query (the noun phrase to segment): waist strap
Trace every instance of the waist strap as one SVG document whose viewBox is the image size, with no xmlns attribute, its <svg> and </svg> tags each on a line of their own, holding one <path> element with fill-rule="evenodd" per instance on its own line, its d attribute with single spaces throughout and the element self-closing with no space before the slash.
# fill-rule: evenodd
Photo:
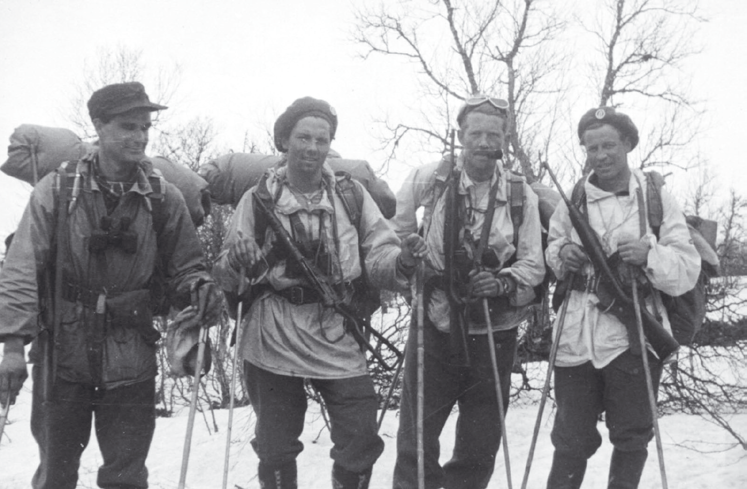
<svg viewBox="0 0 747 489">
<path fill-rule="evenodd" d="M 310 287 L 300 286 L 292 286 L 284 289 L 278 290 L 268 285 L 262 285 L 257 295 L 261 295 L 265 290 L 284 298 L 293 305 L 300 305 L 314 303 L 320 303 L 324 301 L 321 295 L 316 289 Z"/>
<path fill-rule="evenodd" d="M 63 281 L 61 294 L 63 300 L 70 302 L 79 302 L 85 306 L 92 309 L 96 309 L 100 294 L 102 293 L 91 290 L 69 281 Z"/>
</svg>

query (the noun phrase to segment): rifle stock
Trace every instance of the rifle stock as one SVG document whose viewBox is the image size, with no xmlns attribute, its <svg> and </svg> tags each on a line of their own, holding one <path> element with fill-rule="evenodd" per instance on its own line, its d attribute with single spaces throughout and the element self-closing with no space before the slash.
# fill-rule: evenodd
<svg viewBox="0 0 747 489">
<path fill-rule="evenodd" d="M 362 349 L 367 349 L 380 364 L 387 370 L 393 370 L 392 366 L 388 365 L 378 351 L 370 345 L 361 330 L 360 321 L 351 310 L 351 308 L 341 300 L 333 287 L 318 269 L 311 263 L 307 259 L 294 244 L 290 235 L 276 216 L 255 193 L 254 202 L 265 215 L 269 225 L 276 237 L 281 247 L 300 265 L 305 278 L 321 295 L 324 306 L 332 308 L 344 318 L 349 326 L 348 330 L 356 340 Z M 402 355 L 394 345 L 373 328 L 369 326 L 369 331 L 380 341 L 394 352 L 399 359 Z"/>
<path fill-rule="evenodd" d="M 633 307 L 635 301 L 624 289 L 619 277 L 613 272 L 607 257 L 595 232 L 581 213 L 565 194 L 554 173 L 546 162 L 541 165 L 546 169 L 568 209 L 571 222 L 579 237 L 586 253 L 594 267 L 601 275 L 600 286 L 605 288 L 612 302 L 606 305 L 606 310 L 618 318 L 626 328 L 628 332 L 631 353 L 640 354 L 640 348 Z M 650 312 L 642 304 L 640 308 L 645 336 L 658 356 L 662 361 L 668 358 L 676 352 L 679 346 L 676 340 Z"/>
</svg>

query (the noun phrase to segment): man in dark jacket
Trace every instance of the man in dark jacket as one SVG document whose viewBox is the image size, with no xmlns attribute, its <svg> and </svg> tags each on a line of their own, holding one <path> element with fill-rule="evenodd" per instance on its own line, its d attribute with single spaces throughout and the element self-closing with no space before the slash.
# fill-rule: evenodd
<svg viewBox="0 0 747 489">
<path fill-rule="evenodd" d="M 147 488 L 146 460 L 155 425 L 156 342 L 160 334 L 152 326 L 151 287 L 158 266 L 165 278 L 174 306 L 187 307 L 192 299 L 199 301 L 205 324 L 213 324 L 220 309 L 221 297 L 206 271 L 197 235 L 180 191 L 153 172 L 153 166 L 145 155 L 152 112 L 167 108 L 151 102 L 140 82 L 113 84 L 94 92 L 87 106 L 99 139 L 98 151 L 69 164 L 64 173 L 47 174 L 35 187 L 0 275 L 0 341 L 4 342 L 4 356 L 0 366 L 0 402 L 13 402 L 27 376 L 23 346 L 36 339 L 32 348 L 33 378 L 32 432 L 39 446 L 41 460 L 32 482 L 33 488 L 76 488 L 79 459 L 89 439 L 94 411 L 96 434 L 103 458 L 97 481 L 101 488 Z M 46 341 L 48 348 L 54 354 L 42 354 L 40 344 Z"/>
</svg>

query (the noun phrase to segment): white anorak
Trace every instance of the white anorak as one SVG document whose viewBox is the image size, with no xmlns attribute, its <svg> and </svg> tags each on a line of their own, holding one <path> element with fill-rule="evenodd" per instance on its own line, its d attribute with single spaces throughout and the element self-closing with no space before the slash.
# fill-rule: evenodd
<svg viewBox="0 0 747 489">
<path fill-rule="evenodd" d="M 538 208 L 538 198 L 534 191 L 524 182 L 523 220 L 519 228 L 518 249 L 514 246 L 514 226 L 510 216 L 509 193 L 510 183 L 505 173 L 496 164 L 496 170 L 489 182 L 476 183 L 462 170 L 457 192 L 467 200 L 474 210 L 472 221 L 466 224 L 473 237 L 479 239 L 488 205 L 490 189 L 497 181 L 496 208 L 489 234 L 487 246 L 495 252 L 500 264 L 494 271 L 497 275 L 509 275 L 517 282 L 516 292 L 510 297 L 511 309 L 502 313 L 499 320 L 491 320 L 494 331 L 516 328 L 527 316 L 529 312 L 524 306 L 535 298 L 533 287 L 541 283 L 546 274 L 541 245 L 541 227 Z M 417 212 L 420 207 L 424 208 L 423 218 L 426 229 L 425 239 L 428 249 L 426 257 L 426 277 L 443 275 L 445 267 L 444 240 L 443 236 L 446 198 L 444 191 L 434 204 L 436 172 L 442 162 L 438 161 L 414 170 L 409 174 L 397 195 L 397 215 L 391 220 L 397 234 L 402 238 L 418 230 Z M 446 292 L 439 288 L 435 288 L 427 305 L 427 313 L 431 322 L 442 332 L 448 332 L 450 325 L 450 307 Z M 475 324 L 469 321 L 469 334 L 487 333 L 485 324 Z M 461 155 L 456 163 L 459 170 L 464 166 Z M 515 253 L 517 259 L 508 266 L 504 266 Z"/>
<path fill-rule="evenodd" d="M 269 290 L 255 298 L 242 324 L 242 337 L 239 349 L 241 358 L 260 368 L 281 375 L 325 379 L 350 378 L 367 374 L 366 359 L 354 337 L 345 331 L 342 315 L 318 303 L 296 305 Z M 300 201 L 289 188 L 285 176 L 287 166 L 271 169 L 265 185 L 273 197 L 280 192 L 273 210 L 284 227 L 291 233 L 290 215 L 298 213 L 310 240 L 324 240 L 332 258 L 333 272 L 330 284 L 350 283 L 362 274 L 359 244 L 363 252 L 369 282 L 379 288 L 405 290 L 409 280 L 399 271 L 396 264 L 400 249 L 400 242 L 372 198 L 362 185 L 354 181 L 363 196 L 359 234 L 351 222 L 340 197 L 334 190 L 335 175 L 326 163 L 323 167 L 323 196 L 318 203 Z M 225 291 L 239 291 L 239 275 L 228 263 L 227 252 L 240 235 L 255 240 L 254 186 L 243 196 L 231 220 L 223 250 L 214 269 L 215 279 Z M 291 278 L 286 275 L 286 256 L 259 275 L 244 281 L 254 286 L 261 284 L 280 290 L 299 285 L 310 287 L 302 278 Z M 262 250 L 266 255 L 272 247 L 274 236 L 269 227 Z"/>
<path fill-rule="evenodd" d="M 626 194 L 606 192 L 588 181 L 588 176 L 584 183 L 588 208 L 588 220 L 608 256 L 614 253 L 623 238 L 640 237 L 650 245 L 644 272 L 656 291 L 642 302 L 652 312 L 657 311 L 662 317 L 663 326 L 671 332 L 670 323 L 658 291 L 674 296 L 681 295 L 694 287 L 700 272 L 700 257 L 692 242 L 682 210 L 668 191 L 661 189 L 663 216 L 658 241 L 647 221 L 645 235 L 641 236 L 641 214 L 647 217 L 647 212 L 640 213 L 636 189 L 640 186 L 643 196 L 647 196 L 646 177 L 642 171 L 633 169 Z M 630 347 L 626 327 L 614 316 L 597 308 L 600 299 L 588 286 L 585 291 L 572 290 L 567 296 L 568 305 L 557 354 L 556 365 L 562 367 L 577 366 L 590 360 L 595 368 L 601 369 Z M 559 278 L 564 278 L 567 273 L 559 254 L 564 245 L 571 243 L 581 246 L 581 240 L 572 225 L 566 204 L 561 201 L 551 219 L 546 254 L 547 263 Z M 588 262 L 580 273 L 593 282 L 594 269 Z"/>
</svg>

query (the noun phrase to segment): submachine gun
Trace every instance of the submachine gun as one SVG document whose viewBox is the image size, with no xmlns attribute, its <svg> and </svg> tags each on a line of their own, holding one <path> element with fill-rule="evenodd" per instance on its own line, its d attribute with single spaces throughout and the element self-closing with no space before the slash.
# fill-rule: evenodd
<svg viewBox="0 0 747 489">
<path fill-rule="evenodd" d="M 617 253 L 607 257 L 596 234 L 580 211 L 568 198 L 563 191 L 549 165 L 545 162 L 542 166 L 546 169 L 568 209 L 571 222 L 579 237 L 586 253 L 595 269 L 600 275 L 596 293 L 600 301 L 598 307 L 610 313 L 619 319 L 627 329 L 631 352 L 637 355 L 641 355 L 640 343 L 637 332 L 633 297 L 629 287 L 623 285 L 621 277 L 626 272 L 624 264 Z M 660 321 L 642 305 L 640 309 L 643 325 L 644 335 L 661 361 L 666 360 L 677 352 L 679 345 L 672 335 L 664 328 Z M 636 280 L 635 273 L 628 273 L 632 280 Z"/>
<path fill-rule="evenodd" d="M 392 366 L 388 365 L 381 355 L 368 341 L 361 328 L 362 321 L 358 319 L 350 306 L 344 302 L 338 293 L 332 286 L 325 275 L 321 273 L 315 265 L 309 262 L 294 243 L 292 237 L 276 216 L 259 197 L 254 194 L 254 203 L 267 218 L 268 224 L 274 233 L 281 248 L 300 266 L 303 276 L 314 289 L 320 294 L 324 307 L 332 308 L 344 318 L 347 331 L 351 333 L 363 351 L 366 348 L 385 370 L 392 370 Z M 402 356 L 401 352 L 388 340 L 380 333 L 370 326 L 367 331 L 379 340 L 383 344 L 393 351 L 398 358 Z"/>
</svg>

